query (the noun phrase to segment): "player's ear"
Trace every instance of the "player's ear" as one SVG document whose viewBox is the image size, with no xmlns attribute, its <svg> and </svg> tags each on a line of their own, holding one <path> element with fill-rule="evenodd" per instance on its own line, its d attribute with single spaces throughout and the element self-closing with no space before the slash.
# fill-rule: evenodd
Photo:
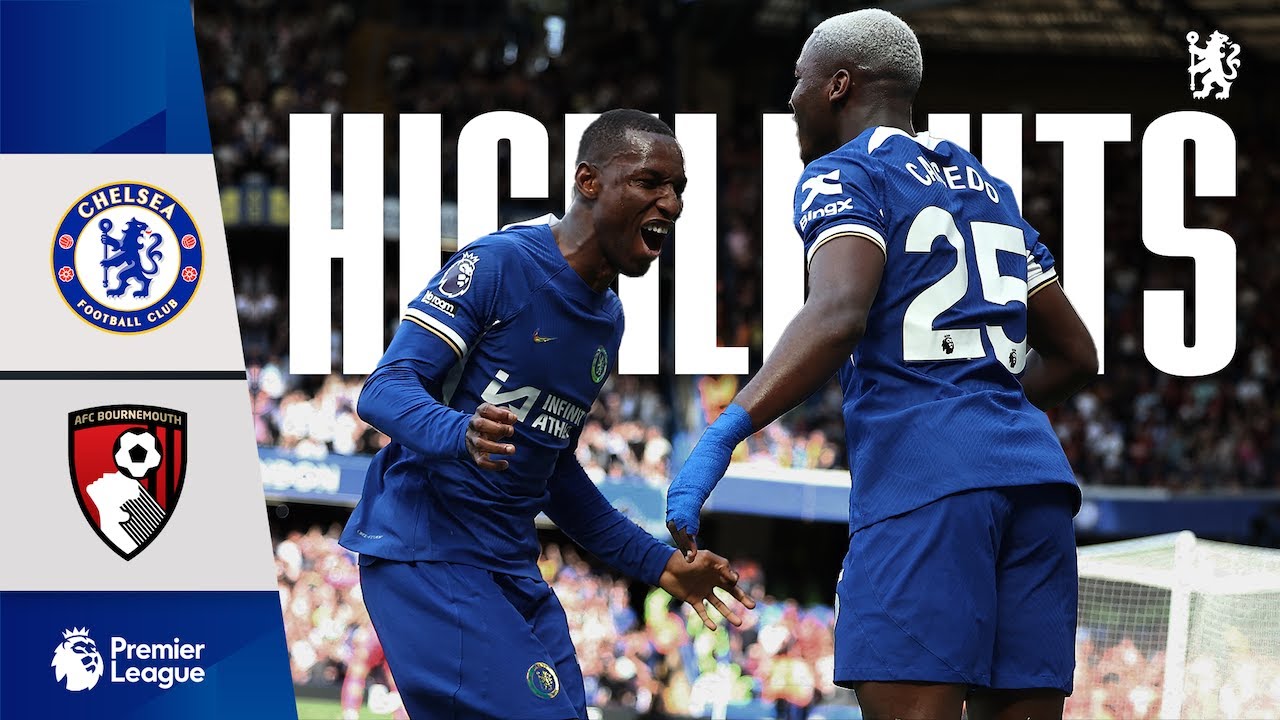
<svg viewBox="0 0 1280 720">
<path fill-rule="evenodd" d="M 848 71 L 842 68 L 836 71 L 831 78 L 829 88 L 829 101 L 833 104 L 837 104 L 843 102 L 850 95 L 852 87 L 852 79 Z"/>
<path fill-rule="evenodd" d="M 584 161 L 578 164 L 575 173 L 575 187 L 580 195 L 586 198 L 593 200 L 598 196 L 600 188 L 600 179 L 596 166 Z"/>
</svg>

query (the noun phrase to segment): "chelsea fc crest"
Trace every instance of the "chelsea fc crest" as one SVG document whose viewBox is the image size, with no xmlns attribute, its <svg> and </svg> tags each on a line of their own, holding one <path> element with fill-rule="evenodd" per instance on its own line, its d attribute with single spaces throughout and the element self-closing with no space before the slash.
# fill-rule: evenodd
<svg viewBox="0 0 1280 720">
<path fill-rule="evenodd" d="M 560 690 L 559 680 L 553 668 L 545 662 L 536 662 L 527 669 L 526 678 L 529 689 L 537 696 L 544 699 L 551 699 L 556 697 Z"/>
<path fill-rule="evenodd" d="M 591 368 L 591 378 L 593 382 L 598 383 L 602 382 L 608 371 L 608 354 L 603 346 L 598 346 L 593 357 Z"/>
<path fill-rule="evenodd" d="M 144 183 L 122 182 L 96 188 L 75 201 L 60 223 L 53 239 L 52 266 L 55 282 L 69 308 L 83 320 L 103 330 L 116 333 L 139 333 L 155 329 L 177 316 L 193 298 L 203 271 L 203 247 L 199 231 L 185 207 L 167 192 Z"/>
</svg>

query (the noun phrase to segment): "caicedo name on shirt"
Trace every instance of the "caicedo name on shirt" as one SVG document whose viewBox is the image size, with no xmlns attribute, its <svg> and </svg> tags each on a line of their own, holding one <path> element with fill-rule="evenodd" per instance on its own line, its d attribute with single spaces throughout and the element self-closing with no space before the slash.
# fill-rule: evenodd
<svg viewBox="0 0 1280 720">
<path fill-rule="evenodd" d="M 1000 203 L 999 193 L 994 185 L 985 181 L 976 169 L 968 165 L 939 167 L 937 163 L 929 162 L 922 155 L 915 158 L 916 162 L 905 163 L 905 169 L 917 180 L 925 186 L 930 186 L 937 182 L 952 190 L 971 190 L 984 192 L 993 203 Z"/>
</svg>

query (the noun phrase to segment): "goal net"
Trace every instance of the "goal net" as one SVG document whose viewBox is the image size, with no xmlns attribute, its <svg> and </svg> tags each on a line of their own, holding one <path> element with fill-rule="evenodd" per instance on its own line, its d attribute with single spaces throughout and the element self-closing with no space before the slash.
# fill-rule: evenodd
<svg viewBox="0 0 1280 720">
<path fill-rule="evenodd" d="M 1141 720 L 1184 718 L 1280 718 L 1280 551 L 1199 540 L 1190 531 L 1128 541 L 1084 547 L 1079 550 L 1080 599 L 1076 655 L 1075 693 L 1067 701 L 1066 718 L 1133 718 Z"/>
</svg>

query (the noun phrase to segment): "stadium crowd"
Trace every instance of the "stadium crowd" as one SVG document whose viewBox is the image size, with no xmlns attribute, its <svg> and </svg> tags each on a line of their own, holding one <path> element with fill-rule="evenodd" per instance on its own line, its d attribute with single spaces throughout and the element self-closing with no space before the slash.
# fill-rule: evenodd
<svg viewBox="0 0 1280 720">
<path fill-rule="evenodd" d="M 745 614 L 741 629 L 724 624 L 715 632 L 707 631 L 688 607 L 674 602 L 663 590 L 651 589 L 638 603 L 631 593 L 635 586 L 586 561 L 573 546 L 547 542 L 538 567 L 563 604 L 583 672 L 589 703 L 599 708 L 618 707 L 645 713 L 708 717 L 719 708 L 735 708 L 737 717 L 854 717 L 855 697 L 831 683 L 834 660 L 832 642 L 835 609 L 825 605 L 805 606 L 767 594 L 763 570 L 753 561 L 734 560 L 744 587 L 757 601 L 757 610 Z M 274 558 L 294 683 L 315 688 L 341 688 L 360 637 L 369 631 L 353 555 L 338 545 L 339 526 L 279 529 Z M 1162 638 L 1138 637 L 1112 628 L 1083 626 L 1078 634 L 1075 691 L 1064 708 L 1067 720 L 1154 720 L 1160 716 L 1165 660 Z M 1188 657 L 1183 717 L 1273 718 L 1280 714 L 1280 662 L 1251 650 L 1244 633 L 1228 629 L 1228 653 Z M 387 683 L 385 674 L 372 673 L 368 685 Z"/>
<path fill-rule="evenodd" d="M 546 542 L 538 567 L 563 604 L 584 676 L 589 703 L 598 707 L 618 707 L 647 712 L 707 716 L 718 706 L 748 707 L 780 717 L 804 717 L 804 711 L 823 705 L 849 706 L 855 703 L 852 693 L 832 685 L 834 609 L 829 606 L 799 607 L 796 602 L 766 595 L 762 569 L 752 561 L 735 561 L 744 588 L 758 601 L 757 610 L 745 614 L 741 629 L 723 623 L 718 631 L 708 631 L 690 609 L 658 589 L 651 589 L 640 603 L 633 602 L 630 583 L 586 562 L 572 546 Z M 276 571 L 294 682 L 301 686 L 340 688 L 355 650 L 354 642 L 368 627 L 353 554 L 337 545 L 340 528 L 281 529 L 275 547 Z"/>
<path fill-rule="evenodd" d="M 444 118 L 442 172 L 446 199 L 456 198 L 456 137 L 465 121 L 490 110 L 515 110 L 542 119 L 629 105 L 662 112 L 718 110 L 668 77 L 669 34 L 645 31 L 665 24 L 660 3 L 566 3 L 563 17 L 512 11 L 503 23 L 491 23 L 475 2 L 395 3 L 396 18 L 357 3 L 314 0 L 243 0 L 198 6 L 196 27 L 219 184 L 287 187 L 290 112 L 433 112 Z M 1189 201 L 1187 225 L 1220 228 L 1235 239 L 1238 248 L 1237 347 L 1234 362 L 1213 377 L 1181 378 L 1154 370 L 1142 352 L 1142 290 L 1193 287 L 1192 262 L 1156 256 L 1142 245 L 1139 142 L 1107 148 L 1106 269 L 1106 375 L 1049 416 L 1082 482 L 1205 490 L 1280 489 L 1280 409 L 1267 399 L 1280 394 L 1275 359 L 1280 350 L 1280 319 L 1264 303 L 1280 292 L 1280 264 L 1246 261 L 1262 255 L 1264 239 L 1280 233 L 1280 158 L 1268 151 L 1269 124 L 1237 124 L 1238 197 Z M 593 568 L 568 547 L 547 546 L 541 567 L 566 607 L 592 702 L 602 706 L 698 713 L 720 703 L 754 703 L 798 718 L 797 708 L 852 703 L 852 695 L 830 686 L 833 609 L 764 596 L 762 570 L 742 565 L 760 603 L 743 628 L 708 632 L 657 591 L 633 599 L 631 586 Z M 363 377 L 301 377 L 288 374 L 288 299 L 283 262 L 258 258 L 234 265 L 236 299 L 246 352 L 257 442 L 309 458 L 374 453 L 386 440 L 354 413 Z M 739 386 L 739 379 L 612 377 L 583 428 L 578 457 L 594 481 L 623 478 L 663 489 L 689 443 Z M 353 632 L 367 625 L 351 555 L 337 545 L 338 528 L 277 529 L 276 564 L 295 684 L 339 688 L 351 660 Z M 721 344 L 751 347 L 752 367 L 758 367 L 762 343 L 760 107 L 748 104 L 718 122 L 718 332 Z M 1132 641 L 1084 631 L 1078 644 L 1076 692 L 1066 705 L 1069 718 L 1154 718 L 1158 714 L 1163 656 Z M 736 458 L 809 468 L 846 467 L 838 388 L 833 384 L 740 448 Z M 1280 717 L 1280 668 L 1242 656 L 1231 662 L 1191 657 L 1187 712 L 1245 717 Z M 1024 139 L 1023 212 L 1061 258 L 1063 161 L 1061 146 L 1036 142 L 1030 121 Z M 396 194 L 399 175 L 398 123 L 386 122 L 386 192 Z M 503 204 L 503 221 L 539 215 L 546 209 L 526 201 Z M 385 316 L 392 327 L 398 320 L 394 271 L 389 270 Z M 622 60 L 607 43 L 622 31 L 635 40 Z M 553 159 L 562 155 L 561 123 L 547 121 Z M 342 184 L 341 136 L 334 134 L 334 191 Z M 558 163 L 551 163 L 553 204 L 561 186 Z M 777 60 L 789 75 L 791 47 Z M 1070 258 L 1063 259 L 1063 276 L 1070 289 Z M 784 88 L 770 111 L 783 111 Z"/>
<path fill-rule="evenodd" d="M 1067 720 L 1155 720 L 1161 716 L 1166 654 L 1161 646 L 1141 648 L 1132 635 L 1122 634 L 1108 642 L 1093 639 L 1090 629 L 1081 629 L 1076 647 L 1075 692 L 1066 702 L 1063 716 Z M 1240 638 L 1231 652 L 1219 658 L 1206 653 L 1187 657 L 1183 702 L 1178 716 L 1187 718 L 1218 717 L 1260 720 L 1280 716 L 1280 661 L 1249 651 L 1247 642 L 1239 631 L 1231 631 Z M 1106 632 L 1097 632 L 1099 638 L 1107 638 Z"/>
<path fill-rule="evenodd" d="M 341 112 L 345 108 L 442 113 L 445 137 L 455 137 L 465 121 L 489 110 L 510 109 L 548 118 L 624 105 L 664 110 L 681 106 L 661 90 L 661 43 L 640 32 L 629 63 L 617 64 L 596 39 L 625 28 L 662 27 L 659 5 L 570 4 L 568 14 L 537 19 L 515 13 L 506 24 L 486 24 L 464 8 L 401 6 L 398 23 L 350 4 L 299 0 L 258 0 L 202 9 L 200 48 L 219 175 L 224 186 L 247 182 L 287 185 L 287 120 L 289 111 Z M 1262 125 L 1237 124 L 1240 186 L 1237 199 L 1199 199 L 1188 204 L 1188 225 L 1220 228 L 1236 240 L 1239 256 L 1237 353 L 1229 367 L 1210 377 L 1182 378 L 1159 372 L 1142 356 L 1142 290 L 1193 286 L 1192 262 L 1153 255 L 1141 243 L 1138 143 L 1120 144 L 1108 151 L 1106 234 L 1106 376 L 1050 416 L 1081 480 L 1091 484 L 1158 486 L 1188 490 L 1280 487 L 1280 423 L 1268 399 L 1280 391 L 1274 360 L 1280 349 L 1280 327 L 1263 302 L 1280 290 L 1280 265 L 1243 261 L 1262 252 L 1262 239 L 1280 232 L 1280 209 L 1266 201 L 1280 192 L 1280 159 L 1264 151 L 1266 134 Z M 267 393 L 256 393 L 260 442 L 343 453 L 374 451 L 381 442 L 348 411 L 356 379 L 278 378 L 285 355 L 287 300 L 280 286 L 281 267 L 258 263 L 237 268 L 237 297 L 250 363 L 269 380 Z M 750 347 L 757 367 L 761 345 L 760 127 L 754 122 L 719 122 L 719 334 L 722 344 Z M 747 455 L 801 467 L 845 467 L 838 405 L 823 394 L 753 440 Z M 1024 143 L 1024 212 L 1052 249 L 1061 251 L 1062 147 L 1035 141 L 1030 123 Z M 706 420 L 687 422 L 676 399 L 692 393 L 685 379 L 667 377 L 648 387 L 666 402 L 663 412 L 619 416 L 635 426 L 600 425 L 614 448 L 659 434 L 671 443 Z M 386 191 L 394 194 L 398 159 L 395 123 L 388 123 Z M 456 178 L 455 143 L 445 142 L 444 178 Z M 502 209 L 512 220 L 543 210 L 514 201 Z M 554 158 L 562 142 L 560 123 L 548 122 Z M 623 460 L 622 468 L 647 478 L 655 468 Z M 386 316 L 393 326 L 399 314 L 391 281 Z M 429 21 L 447 22 L 450 31 L 420 29 Z M 335 188 L 340 186 L 341 152 L 335 152 Z M 599 467 L 609 473 L 610 461 L 602 455 Z M 315 425 L 317 437 L 298 430 Z M 1069 287 L 1070 259 L 1062 270 Z M 614 402 L 630 402 L 622 391 Z"/>
<path fill-rule="evenodd" d="M 1145 249 L 1142 239 L 1140 174 L 1121 170 L 1140 166 L 1139 144 L 1120 145 L 1108 156 L 1105 265 L 1106 375 L 1050 415 L 1073 467 L 1084 482 L 1095 484 L 1167 487 L 1176 490 L 1236 490 L 1248 488 L 1280 488 L 1280 419 L 1268 399 L 1280 391 L 1274 360 L 1280 350 L 1280 326 L 1263 301 L 1280 291 L 1280 268 L 1273 263 L 1248 261 L 1262 254 L 1264 239 L 1280 231 L 1280 210 L 1266 200 L 1280 192 L 1280 159 L 1263 151 L 1262 127 L 1237 123 L 1239 182 L 1235 199 L 1202 198 L 1187 202 L 1187 227 L 1218 228 L 1234 238 L 1237 249 L 1237 349 L 1232 363 L 1212 376 L 1184 378 L 1157 371 L 1145 358 L 1142 343 L 1143 290 L 1194 288 L 1194 267 L 1191 260 L 1158 256 Z M 1051 245 L 1061 240 L 1062 214 L 1062 153 L 1028 141 L 1024 177 L 1025 215 Z M 1070 289 L 1070 259 L 1064 263 L 1065 284 Z"/>
<path fill-rule="evenodd" d="M 1177 490 L 1280 488 L 1280 421 L 1269 398 L 1280 393 L 1274 358 L 1280 353 L 1280 329 L 1262 301 L 1280 291 L 1280 268 L 1266 263 L 1240 263 L 1237 359 L 1212 377 L 1182 378 L 1157 371 L 1145 360 L 1141 346 L 1141 289 L 1190 286 L 1183 269 L 1168 262 L 1121 256 L 1144 251 L 1134 243 L 1113 243 L 1107 294 L 1107 375 L 1049 414 L 1079 478 L 1088 484 L 1162 486 Z M 254 391 L 259 443 L 286 446 L 321 444 L 340 454 L 376 451 L 381 441 L 350 412 L 362 378 L 331 377 L 321 381 L 286 376 L 282 339 L 287 310 L 269 267 L 255 267 L 237 272 L 237 301 L 252 374 L 262 379 Z M 683 430 L 699 430 L 708 419 L 672 412 L 673 398 L 696 396 L 702 379 L 662 378 L 619 378 L 605 394 L 601 428 L 613 435 L 605 445 L 620 447 L 661 435 L 668 443 Z M 833 383 L 804 406 L 750 440 L 750 458 L 770 457 L 784 465 L 800 467 L 845 467 L 838 390 Z M 1257 237 L 1280 231 L 1280 210 L 1215 215 L 1211 207 L 1198 223 L 1223 229 L 1237 239 L 1241 257 L 1247 256 Z M 731 325 L 721 342 L 737 343 L 758 330 L 759 298 L 745 296 L 720 318 Z M 1027 215 L 1051 238 L 1057 223 L 1055 212 L 1045 210 L 1047 192 L 1028 203 Z M 1257 177 L 1269 178 L 1269 185 L 1258 193 L 1280 194 L 1280 168 L 1275 162 Z M 740 268 L 721 272 L 721 279 L 742 278 Z M 1266 227 L 1255 227 L 1250 217 L 1265 217 Z M 314 426 L 319 434 L 311 438 L 299 429 Z M 1125 237 L 1127 232 L 1113 228 L 1109 237 Z M 623 470 L 639 470 L 638 464 L 624 462 Z M 1029 173 L 1029 180 L 1054 173 Z M 600 456 L 600 467 L 608 469 L 607 457 Z M 1028 182 L 1028 196 L 1039 181 Z M 653 465 L 639 474 L 649 477 Z M 1122 207 L 1113 214 L 1128 216 Z"/>
<path fill-rule="evenodd" d="M 734 560 L 745 588 L 758 603 L 739 629 L 727 624 L 710 633 L 689 610 L 658 589 L 650 589 L 639 604 L 631 596 L 632 585 L 583 559 L 571 544 L 547 542 L 538 566 L 564 606 L 591 705 L 672 715 L 711 716 L 718 707 L 734 707 L 738 717 L 855 717 L 855 697 L 832 683 L 834 608 L 823 604 L 806 607 L 766 594 L 764 572 L 755 562 Z M 341 688 L 358 641 L 371 628 L 361 599 L 355 557 L 338 545 L 339 527 L 282 530 L 275 546 L 275 567 L 294 683 L 316 688 Z M 1165 665 L 1163 642 L 1143 637 L 1140 646 L 1132 635 L 1082 625 L 1076 643 L 1075 692 L 1066 703 L 1067 720 L 1154 720 L 1160 717 Z M 1252 650 L 1241 630 L 1228 629 L 1228 654 L 1188 657 L 1183 717 L 1275 717 L 1280 714 L 1280 663 Z M 385 674 L 370 674 L 370 684 L 386 684 Z"/>
</svg>

